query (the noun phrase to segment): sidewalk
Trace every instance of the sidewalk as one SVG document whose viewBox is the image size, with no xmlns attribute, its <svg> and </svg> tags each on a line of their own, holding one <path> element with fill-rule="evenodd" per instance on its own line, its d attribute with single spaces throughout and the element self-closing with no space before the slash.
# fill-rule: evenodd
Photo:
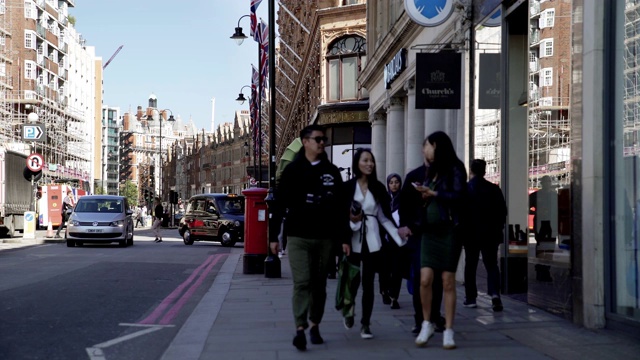
<svg viewBox="0 0 640 360">
<path fill-rule="evenodd" d="M 287 256 L 282 257 L 282 279 L 266 279 L 263 274 L 243 275 L 242 249 L 234 249 L 218 274 L 211 288 L 182 328 L 165 353 L 163 359 L 313 359 L 409 359 L 413 358 L 488 359 L 504 358 L 531 359 L 640 359 L 640 345 L 637 341 L 609 330 L 592 331 L 580 328 L 563 319 L 504 296 L 504 312 L 493 313 L 489 299 L 486 295 L 478 297 L 478 308 L 470 310 L 461 306 L 465 289 L 459 284 L 455 325 L 457 350 L 442 350 L 442 333 L 436 333 L 426 348 L 417 348 L 410 330 L 413 325 L 413 313 L 410 296 L 404 287 L 400 300 L 401 309 L 393 310 L 382 304 L 380 296 L 376 296 L 371 327 L 375 339 L 362 340 L 359 333 L 359 305 L 356 311 L 356 324 L 351 330 L 345 330 L 340 313 L 334 307 L 336 280 L 328 280 L 326 312 L 320 329 L 326 344 L 318 345 L 308 344 L 307 351 L 302 354 L 293 347 L 294 326 L 291 308 L 292 280 Z"/>
</svg>

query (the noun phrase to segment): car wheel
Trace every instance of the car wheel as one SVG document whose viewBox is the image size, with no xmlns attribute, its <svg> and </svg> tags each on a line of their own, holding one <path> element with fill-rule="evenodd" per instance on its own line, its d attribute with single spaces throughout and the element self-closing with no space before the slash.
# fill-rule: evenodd
<svg viewBox="0 0 640 360">
<path fill-rule="evenodd" d="M 74 247 L 75 245 L 75 241 L 71 240 L 68 240 L 67 238 L 66 243 L 67 247 Z"/>
<path fill-rule="evenodd" d="M 234 239 L 233 234 L 227 231 L 225 230 L 227 229 L 222 229 L 222 233 L 220 242 L 223 247 L 232 247 L 234 246 L 236 242 Z"/>
<path fill-rule="evenodd" d="M 191 233 L 189 229 L 185 229 L 183 233 L 183 241 L 185 245 L 193 245 L 194 241 L 194 240 L 191 235 Z"/>
<path fill-rule="evenodd" d="M 129 242 L 125 239 L 126 240 L 122 240 L 118 242 L 119 246 L 121 247 L 125 247 L 127 246 L 127 242 Z"/>
<path fill-rule="evenodd" d="M 134 236 L 132 233 L 131 236 L 127 241 L 127 246 L 133 246 L 134 242 Z"/>
</svg>

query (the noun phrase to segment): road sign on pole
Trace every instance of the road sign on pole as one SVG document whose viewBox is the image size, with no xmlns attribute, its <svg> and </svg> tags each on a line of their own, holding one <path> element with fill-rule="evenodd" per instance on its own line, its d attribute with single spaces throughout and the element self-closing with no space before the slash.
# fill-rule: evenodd
<svg viewBox="0 0 640 360">
<path fill-rule="evenodd" d="M 45 141 L 46 137 L 46 129 L 43 124 L 37 123 L 31 124 L 24 124 L 22 127 L 22 139 L 26 141 Z"/>
<path fill-rule="evenodd" d="M 37 172 L 43 169 L 44 161 L 43 156 L 37 153 L 32 153 L 27 157 L 26 161 L 28 169 L 34 172 Z"/>
</svg>

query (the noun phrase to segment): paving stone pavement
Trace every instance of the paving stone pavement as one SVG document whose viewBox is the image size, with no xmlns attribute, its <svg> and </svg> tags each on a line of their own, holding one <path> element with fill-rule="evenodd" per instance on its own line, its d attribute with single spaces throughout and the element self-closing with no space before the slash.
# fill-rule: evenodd
<svg viewBox="0 0 640 360">
<path fill-rule="evenodd" d="M 400 299 L 401 309 L 393 310 L 382 304 L 380 296 L 376 296 L 371 325 L 374 339 L 362 340 L 359 333 L 359 305 L 356 311 L 356 325 L 350 330 L 344 329 L 341 314 L 333 308 L 337 280 L 328 280 L 326 310 L 320 329 L 325 342 L 321 345 L 308 345 L 308 350 L 303 353 L 296 350 L 291 342 L 295 332 L 291 305 L 292 281 L 287 255 L 282 258 L 282 278 L 268 279 L 261 274 L 243 275 L 242 249 L 235 249 L 225 265 L 232 272 L 229 284 L 223 285 L 227 295 L 217 297 L 218 304 L 207 304 L 203 301 L 200 305 L 219 309 L 204 342 L 200 356 L 193 359 L 302 359 L 410 359 L 414 358 L 465 359 L 636 359 L 640 359 L 640 341 L 611 330 L 589 330 L 576 326 L 564 319 L 508 297 L 503 297 L 505 311 L 498 313 L 492 312 L 490 299 L 485 293 L 478 297 L 478 307 L 474 309 L 461 307 L 465 288 L 459 283 L 457 289 L 458 297 L 454 329 L 458 348 L 454 350 L 442 350 L 442 333 L 436 333 L 426 348 L 417 348 L 410 330 L 413 325 L 411 298 L 404 286 Z M 220 287 L 214 283 L 210 291 L 219 293 Z"/>
</svg>

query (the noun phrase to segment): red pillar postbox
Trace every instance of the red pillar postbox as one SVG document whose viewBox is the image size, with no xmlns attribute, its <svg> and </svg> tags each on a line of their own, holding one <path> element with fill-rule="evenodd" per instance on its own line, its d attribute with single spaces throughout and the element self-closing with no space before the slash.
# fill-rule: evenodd
<svg viewBox="0 0 640 360">
<path fill-rule="evenodd" d="M 243 274 L 264 274 L 264 262 L 268 252 L 268 212 L 265 200 L 268 190 L 263 188 L 252 188 L 241 191 L 245 198 L 244 251 L 243 262 Z"/>
</svg>

